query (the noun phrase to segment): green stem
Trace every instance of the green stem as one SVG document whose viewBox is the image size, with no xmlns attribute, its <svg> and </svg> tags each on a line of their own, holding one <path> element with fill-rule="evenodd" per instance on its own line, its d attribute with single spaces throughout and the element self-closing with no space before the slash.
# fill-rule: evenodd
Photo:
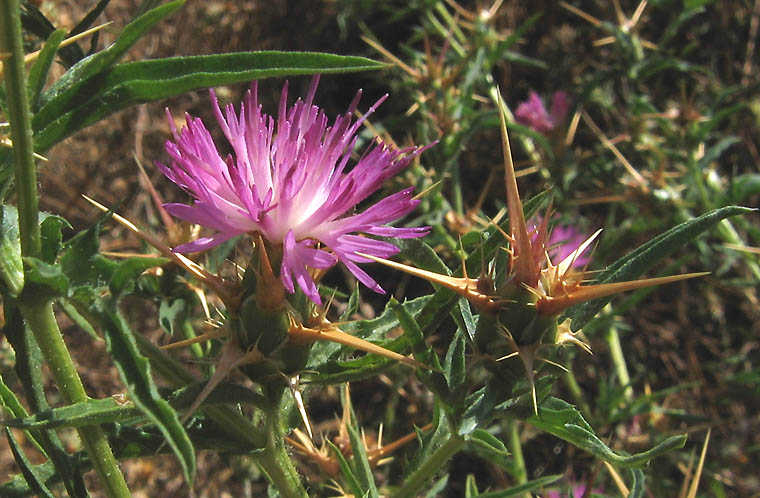
<svg viewBox="0 0 760 498">
<path fill-rule="evenodd" d="M 511 418 L 507 420 L 507 443 L 515 463 L 516 475 L 514 476 L 518 484 L 523 484 L 528 481 L 528 477 L 521 444 L 518 424 L 519 422 L 517 419 Z"/>
<path fill-rule="evenodd" d="M 562 378 L 566 386 L 570 392 L 576 404 L 580 406 L 582 413 L 589 414 L 591 413 L 589 404 L 586 401 L 583 395 L 583 391 L 578 383 L 571 366 Z"/>
<path fill-rule="evenodd" d="M 627 401 L 633 400 L 633 391 L 630 385 L 631 382 L 618 332 L 612 324 L 606 332 L 606 338 L 614 367 L 619 378 L 621 386 L 624 386 L 624 396 Z"/>
<path fill-rule="evenodd" d="M 33 151 L 33 137 L 25 74 L 19 0 L 0 0 L 0 50 L 3 54 L 3 68 L 5 75 L 6 104 L 10 126 L 14 161 L 21 249 L 23 256 L 38 256 L 41 251 L 41 240 L 39 222 L 36 166 Z M 63 340 L 50 302 L 40 303 L 20 303 L 23 316 L 32 331 L 64 400 L 68 403 L 85 402 L 88 398 Z M 109 496 L 129 498 L 130 493 L 104 434 L 97 425 L 78 429 L 80 437 Z"/>
<path fill-rule="evenodd" d="M 294 466 L 285 446 L 280 417 L 281 412 L 281 400 L 284 390 L 278 386 L 263 386 L 264 394 L 270 401 L 270 408 L 266 411 L 267 445 L 263 452 L 255 455 L 256 460 L 271 482 L 277 489 L 283 498 L 307 498 L 308 494 L 297 471 Z"/>
<path fill-rule="evenodd" d="M 63 340 L 50 302 L 44 304 L 24 305 L 20 306 L 23 315 L 37 342 L 65 402 L 69 404 L 86 402 L 88 398 Z M 131 495 L 104 433 L 98 426 L 85 426 L 77 429 L 81 440 L 109 497 L 129 498 Z"/>
<path fill-rule="evenodd" d="M 36 167 L 33 151 L 33 138 L 26 83 L 20 17 L 19 0 L 0 0 L 0 50 L 4 56 L 2 65 L 5 76 L 6 103 L 11 132 L 12 148 L 14 157 L 18 204 L 19 227 L 22 252 L 25 256 L 37 256 L 41 249 L 41 243 L 38 216 L 38 204 L 36 180 Z"/>
<path fill-rule="evenodd" d="M 418 493 L 443 466 L 449 459 L 463 447 L 466 441 L 464 438 L 458 435 L 451 435 L 449 439 L 432 453 L 426 460 L 421 467 L 417 469 L 395 493 L 393 498 L 412 498 L 417 497 Z"/>
</svg>

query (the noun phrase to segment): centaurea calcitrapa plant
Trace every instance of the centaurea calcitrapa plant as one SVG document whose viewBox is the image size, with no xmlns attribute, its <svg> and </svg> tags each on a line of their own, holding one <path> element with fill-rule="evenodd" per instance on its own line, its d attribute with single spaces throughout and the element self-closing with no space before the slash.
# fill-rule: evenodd
<svg viewBox="0 0 760 498">
<path fill-rule="evenodd" d="M 277 119 L 262 113 L 256 83 L 247 94 L 237 114 L 231 104 L 222 113 L 213 90 L 211 96 L 217 121 L 235 153 L 222 157 L 202 121 L 187 115 L 187 126 L 178 132 L 172 125 L 173 141 L 166 142 L 166 150 L 172 161 L 167 165 L 156 163 L 164 174 L 194 197 L 193 204 L 166 204 L 163 208 L 180 219 L 211 229 L 216 233 L 177 246 L 173 250 L 178 253 L 202 252 L 244 233 L 255 249 L 233 299 L 226 300 L 235 343 L 240 350 L 255 353 L 249 363 L 264 363 L 263 372 L 294 376 L 305 366 L 310 345 L 316 338 L 346 342 L 377 353 L 381 349 L 346 335 L 327 322 L 322 312 L 314 309 L 323 303 L 316 283 L 326 271 L 340 261 L 362 283 L 379 294 L 384 292 L 378 283 L 356 264 L 373 261 L 367 257 L 388 257 L 400 251 L 394 244 L 367 235 L 410 239 L 426 235 L 428 227 L 405 228 L 386 225 L 410 213 L 420 201 L 412 198 L 413 188 L 407 188 L 382 199 L 358 213 L 357 205 L 380 188 L 384 181 L 403 169 L 425 149 L 421 146 L 398 150 L 381 142 L 372 144 L 354 165 L 350 163 L 360 126 L 384 98 L 355 122 L 352 117 L 360 98 L 360 91 L 345 114 L 328 123 L 327 115 L 312 103 L 320 78 L 313 78 L 306 98 L 287 107 L 287 83 L 283 89 Z M 410 361 L 390 351 L 383 353 L 397 360 Z M 308 300 L 287 297 L 297 292 Z M 248 368 L 249 376 L 257 368 Z"/>
<path fill-rule="evenodd" d="M 509 153 L 504 108 L 497 106 L 504 135 L 508 221 L 467 235 L 482 242 L 468 252 L 458 277 L 424 241 L 425 228 L 387 226 L 413 211 L 417 203 L 408 187 L 366 206 L 363 201 L 418 157 L 424 148 L 396 148 L 372 143 L 357 160 L 351 156 L 365 118 L 351 119 L 359 99 L 349 105 L 349 113 L 330 121 L 313 103 L 316 80 L 303 100 L 289 106 L 284 94 L 276 117 L 266 116 L 257 104 L 255 87 L 238 110 L 220 107 L 212 96 L 217 123 L 232 152 L 224 155 L 201 120 L 187 117 L 185 128 L 175 129 L 158 167 L 193 198 L 190 204 L 169 204 L 166 210 L 211 232 L 173 248 L 111 211 L 93 227 L 62 241 L 66 220 L 37 210 L 35 158 L 63 139 L 120 109 L 210 86 L 229 85 L 266 77 L 379 69 L 381 65 L 368 59 L 309 53 L 248 52 L 130 62 L 120 60 L 148 29 L 182 6 L 181 0 L 146 9 L 127 26 L 110 47 L 86 57 L 81 49 L 66 52 L 67 73 L 45 90 L 45 79 L 66 32 L 53 30 L 26 80 L 17 2 L 0 3 L 0 40 L 6 84 L 0 100 L 12 132 L 0 154 L 3 200 L 0 224 L 0 272 L 6 336 L 16 354 L 17 390 L 4 371 L 0 392 L 5 426 L 21 430 L 47 461 L 33 465 L 11 429 L 5 433 L 22 474 L 0 486 L 0 496 L 88 495 L 82 475 L 94 468 L 106 496 L 131 496 L 117 461 L 173 452 L 190 487 L 194 485 L 197 449 L 249 455 L 267 477 L 271 494 L 285 497 L 328 496 L 337 488 L 342 495 L 407 497 L 443 494 L 462 487 L 446 464 L 457 452 L 474 451 L 507 470 L 512 479 L 503 495 L 542 490 L 561 476 L 543 476 L 530 482 L 521 456 L 518 420 L 559 437 L 618 468 L 631 468 L 632 489 L 642 490 L 643 474 L 638 468 L 662 452 L 683 444 L 681 435 L 666 439 L 647 452 L 630 456 L 607 447 L 575 407 L 550 395 L 551 385 L 561 367 L 564 344 L 589 348 L 577 331 L 605 304 L 598 300 L 621 291 L 687 277 L 630 281 L 719 221 L 743 210 L 725 207 L 684 223 L 628 254 L 598 274 L 587 273 L 579 258 L 594 242 L 590 238 L 565 257 L 553 257 L 548 211 L 535 229 L 526 223 L 548 196 L 521 202 Z M 500 2 L 468 25 L 478 42 L 471 46 L 446 5 L 436 9 L 446 25 L 435 24 L 438 38 L 455 35 L 426 66 L 432 81 L 443 82 L 444 105 L 430 114 L 442 132 L 442 174 L 457 171 L 456 155 L 480 119 L 458 119 L 471 115 L 454 82 L 467 73 L 468 96 L 490 87 L 487 72 L 519 38 L 501 39 L 493 26 Z M 429 403 L 416 406 L 421 428 L 407 427 L 394 442 L 370 444 L 368 422 L 360 427 L 346 384 L 382 374 L 425 385 Z M 426 278 L 440 288 L 404 303 L 391 298 L 384 310 L 372 319 L 357 318 L 359 290 L 346 297 L 337 290 L 319 291 L 323 274 L 339 263 L 370 289 L 379 290 L 375 272 L 359 266 L 374 259 Z M 54 302 L 96 340 L 103 339 L 126 392 L 115 398 L 91 399 L 83 387 L 57 325 Z M 134 330 L 124 311 L 127 296 L 156 304 L 162 329 L 186 339 L 193 361 L 182 361 Z M 99 234 L 109 215 L 159 250 L 162 257 L 133 256 L 118 260 L 99 249 Z M 345 384 L 338 436 L 327 442 L 312 431 L 309 397 Z M 202 335 L 188 310 L 207 300 L 218 310 L 217 330 Z M 213 261 L 225 258 L 238 235 L 241 240 L 240 274 L 222 275 Z M 60 407 L 47 405 L 42 364 L 47 362 L 62 399 Z M 56 434 L 60 428 L 76 428 L 84 449 L 69 455 Z M 337 321 L 332 317 L 331 300 L 345 307 Z M 397 252 L 414 267 L 387 262 Z M 446 73 L 447 56 L 458 60 L 456 71 Z M 477 483 L 468 478 L 468 494 L 478 497 Z M 424 91 L 418 106 L 437 102 Z M 238 384 L 233 374 L 238 368 L 249 378 Z M 287 444 L 306 457 L 307 465 L 294 457 Z M 410 447 L 385 469 L 376 467 Z M 7 203 L 14 188 L 18 206 Z"/>
</svg>

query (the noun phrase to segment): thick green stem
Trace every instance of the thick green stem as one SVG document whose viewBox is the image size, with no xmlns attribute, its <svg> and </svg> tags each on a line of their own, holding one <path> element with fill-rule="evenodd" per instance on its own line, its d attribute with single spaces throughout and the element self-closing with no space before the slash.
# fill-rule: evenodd
<svg viewBox="0 0 760 498">
<path fill-rule="evenodd" d="M 277 385 L 263 386 L 265 396 L 271 402 L 265 414 L 267 434 L 267 444 L 264 451 L 255 455 L 256 461 L 264 471 L 271 482 L 277 489 L 283 498 L 307 498 L 308 494 L 285 446 L 280 417 L 281 413 L 281 399 L 284 392 L 283 388 Z"/>
<path fill-rule="evenodd" d="M 395 493 L 393 498 L 412 498 L 417 496 L 419 492 L 445 464 L 449 459 L 463 447 L 466 441 L 464 438 L 458 435 L 451 435 L 449 439 L 432 453 L 426 460 L 421 467 L 417 469 Z"/>
<path fill-rule="evenodd" d="M 33 138 L 25 75 L 19 0 L 0 0 L 0 50 L 3 56 L 3 68 L 5 75 L 6 102 L 10 126 L 15 170 L 20 240 L 22 256 L 38 256 L 42 250 L 39 223 L 36 165 L 33 153 Z M 20 306 L 23 316 L 33 333 L 63 397 L 67 403 L 84 402 L 88 398 L 61 335 L 50 302 L 33 304 L 21 302 Z M 79 435 L 109 496 L 129 498 L 130 493 L 105 436 L 98 426 L 79 428 Z"/>
<path fill-rule="evenodd" d="M 507 435 L 509 451 L 510 451 L 515 462 L 515 469 L 518 473 L 514 476 L 518 484 L 525 484 L 528 480 L 527 471 L 522 450 L 522 445 L 520 439 L 519 427 L 518 426 L 519 421 L 511 417 L 507 422 Z"/>
<path fill-rule="evenodd" d="M 269 440 L 266 449 L 261 453 L 255 455 L 256 461 L 264 471 L 271 482 L 283 498 L 307 498 L 308 494 L 302 483 L 301 478 L 293 465 L 292 461 L 285 447 L 282 433 L 278 427 L 274 427 L 278 422 L 274 424 L 270 424 Z"/>
<path fill-rule="evenodd" d="M 3 67 L 5 78 L 6 101 L 13 151 L 18 202 L 19 227 L 22 252 L 25 256 L 37 256 L 41 250 L 40 233 L 38 219 L 38 208 L 36 168 L 33 152 L 33 138 L 26 85 L 19 4 L 19 0 L 0 0 L 0 50 L 3 56 Z"/>
<path fill-rule="evenodd" d="M 88 398 L 62 337 L 55 318 L 51 303 L 20 306 L 23 315 L 37 342 L 65 402 L 69 404 L 86 402 Z M 131 495 L 104 433 L 98 426 L 85 426 L 78 429 L 79 436 L 109 497 L 127 498 Z"/>
</svg>

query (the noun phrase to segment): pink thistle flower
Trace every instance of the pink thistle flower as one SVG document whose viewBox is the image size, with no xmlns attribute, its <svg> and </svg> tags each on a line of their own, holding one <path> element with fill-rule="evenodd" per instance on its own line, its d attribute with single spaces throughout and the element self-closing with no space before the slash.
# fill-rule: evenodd
<svg viewBox="0 0 760 498">
<path fill-rule="evenodd" d="M 577 230 L 572 226 L 568 225 L 566 226 L 555 226 L 551 231 L 548 240 L 546 244 L 549 255 L 552 261 L 562 261 L 572 254 L 587 240 L 587 236 Z M 591 260 L 588 254 L 588 246 L 572 260 L 571 267 L 583 267 Z"/>
<path fill-rule="evenodd" d="M 541 265 L 544 258 L 543 251 L 546 250 L 552 262 L 561 262 L 576 252 L 587 239 L 587 236 L 570 225 L 558 225 L 549 230 L 544 226 L 543 217 L 538 216 L 528 225 L 532 226 L 531 239 L 532 246 L 537 250 L 535 257 L 537 265 Z M 570 268 L 580 268 L 585 266 L 590 260 L 587 246 L 577 253 L 570 261 Z M 542 244 L 541 238 L 545 240 Z M 548 232 L 548 236 L 544 233 Z"/>
<path fill-rule="evenodd" d="M 384 292 L 378 283 L 356 264 L 372 262 L 356 252 L 386 258 L 400 251 L 394 244 L 362 235 L 406 238 L 419 237 L 428 233 L 429 227 L 401 228 L 385 226 L 409 213 L 420 203 L 413 199 L 413 188 L 407 188 L 383 199 L 361 212 L 355 212 L 356 205 L 379 189 L 383 182 L 403 169 L 427 147 L 410 147 L 398 150 L 379 141 L 368 147 L 354 167 L 349 167 L 349 160 L 357 140 L 357 132 L 364 121 L 387 96 L 380 99 L 363 117 L 353 122 L 352 115 L 359 102 L 360 90 L 345 114 L 336 118 L 330 127 L 325 113 L 312 104 L 319 78 L 314 77 L 305 100 L 287 108 L 287 82 L 282 92 L 277 119 L 263 113 L 257 98 L 257 83 L 253 83 L 237 114 L 232 104 L 221 110 L 215 94 L 210 90 L 216 118 L 232 149 L 232 154 L 222 157 L 201 119 L 186 115 L 187 126 L 178 132 L 167 108 L 167 114 L 174 139 L 166 142 L 166 150 L 171 159 L 168 165 L 156 163 L 163 173 L 196 200 L 192 205 L 173 203 L 165 205 L 167 211 L 178 218 L 213 229 L 216 233 L 176 247 L 174 251 L 184 253 L 204 251 L 242 233 L 259 234 L 273 245 L 282 247 L 280 278 L 285 288 L 293 294 L 296 283 L 313 302 L 320 304 L 320 296 L 308 268 L 324 270 L 340 261 L 366 286 L 379 293 Z"/>
<path fill-rule="evenodd" d="M 569 109 L 569 100 L 566 92 L 562 91 L 555 92 L 552 98 L 551 112 L 547 111 L 542 100 L 536 92 L 530 91 L 528 100 L 519 104 L 515 113 L 515 117 L 517 121 L 541 133 L 549 133 L 563 122 Z"/>
</svg>

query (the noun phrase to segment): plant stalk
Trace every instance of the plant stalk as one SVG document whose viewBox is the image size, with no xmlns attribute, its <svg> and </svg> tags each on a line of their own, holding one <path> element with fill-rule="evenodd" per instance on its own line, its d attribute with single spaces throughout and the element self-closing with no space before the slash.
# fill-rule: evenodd
<svg viewBox="0 0 760 498">
<path fill-rule="evenodd" d="M 466 441 L 462 436 L 456 435 L 451 435 L 449 439 L 432 453 L 428 459 L 418 468 L 394 494 L 394 498 L 413 498 L 417 496 L 419 492 L 429 481 L 443 466 L 449 459 L 463 447 Z"/>
<path fill-rule="evenodd" d="M 41 253 L 41 238 L 39 221 L 36 164 L 33 153 L 33 139 L 25 73 L 19 0 L 0 0 L 0 47 L 5 78 L 6 102 L 11 134 L 15 173 L 20 241 L 22 255 L 36 257 Z M 20 303 L 19 307 L 37 342 L 64 400 L 68 403 L 85 402 L 88 398 L 59 330 L 52 307 L 52 302 Z M 109 497 L 127 498 L 131 495 L 104 433 L 96 425 L 77 429 L 81 440 Z"/>
<path fill-rule="evenodd" d="M 52 302 L 27 306 L 21 304 L 20 309 L 29 327 L 32 331 L 59 390 L 65 402 L 69 404 L 86 402 L 88 398 L 62 337 L 53 311 Z M 98 426 L 84 426 L 77 429 L 83 445 L 88 454 L 108 496 L 116 498 L 129 498 L 131 495 L 104 433 Z"/>
<path fill-rule="evenodd" d="M 276 386 L 270 388 L 264 387 L 264 394 L 270 401 L 270 405 L 265 414 L 267 433 L 267 445 L 263 452 L 255 455 L 256 461 L 264 471 L 271 482 L 283 498 L 308 498 L 308 494 L 285 446 L 281 423 L 280 423 L 282 389 Z"/>
<path fill-rule="evenodd" d="M 606 332 L 606 338 L 615 370 L 618 376 L 620 383 L 624 388 L 624 396 L 627 401 L 633 400 L 633 390 L 631 386 L 631 382 L 618 332 L 612 324 Z"/>
<path fill-rule="evenodd" d="M 507 441 L 510 453 L 511 453 L 515 463 L 517 474 L 514 476 L 518 484 L 523 484 L 528 481 L 528 477 L 521 444 L 518 424 L 518 420 L 510 417 L 507 421 Z M 528 493 L 524 496 L 530 496 Z"/>
<path fill-rule="evenodd" d="M 26 83 L 20 16 L 19 0 L 0 0 L 0 52 L 5 79 L 6 101 L 14 161 L 18 203 L 18 217 L 22 254 L 26 256 L 37 256 L 42 248 L 38 220 L 38 207 L 36 167 L 33 151 L 33 138 Z"/>
</svg>

